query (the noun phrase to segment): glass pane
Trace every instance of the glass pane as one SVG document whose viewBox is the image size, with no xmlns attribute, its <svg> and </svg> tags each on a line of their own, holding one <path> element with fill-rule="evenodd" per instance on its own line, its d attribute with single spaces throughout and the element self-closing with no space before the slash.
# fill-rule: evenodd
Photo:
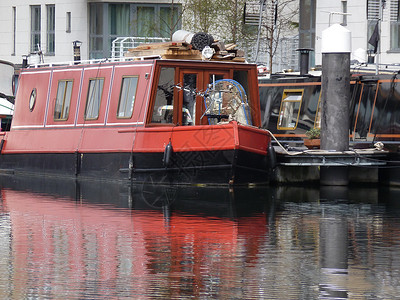
<svg viewBox="0 0 400 300">
<path fill-rule="evenodd" d="M 55 49 L 55 6 L 53 5 L 48 5 L 46 6 L 47 10 L 47 47 L 46 52 L 49 53 L 54 53 Z"/>
<path fill-rule="evenodd" d="M 54 53 L 55 51 L 55 36 L 54 32 L 52 33 L 48 33 L 47 36 L 47 48 L 46 52 L 49 54 L 50 53 Z"/>
<path fill-rule="evenodd" d="M 40 6 L 32 6 L 32 11 L 31 22 L 32 26 L 31 27 L 32 31 L 40 31 L 41 27 L 41 13 Z"/>
<path fill-rule="evenodd" d="M 67 83 L 65 95 L 64 105 L 62 117 L 63 119 L 67 119 L 69 115 L 70 101 L 71 103 L 72 89 L 73 83 L 74 82 L 70 81 L 65 82 Z"/>
<path fill-rule="evenodd" d="M 90 34 L 102 35 L 103 33 L 103 5 L 104 4 L 101 3 L 97 4 L 90 4 L 90 14 L 89 18 L 90 26 Z"/>
<path fill-rule="evenodd" d="M 47 30 L 50 31 L 54 31 L 55 29 L 55 6 L 53 5 L 47 5 Z"/>
<path fill-rule="evenodd" d="M 130 12 L 129 8 L 129 4 L 109 4 L 109 32 L 111 35 L 122 36 L 129 36 L 130 20 L 129 14 Z"/>
<path fill-rule="evenodd" d="M 155 8 L 153 7 L 138 7 L 137 10 L 137 33 L 139 37 L 152 37 L 154 36 L 155 28 Z"/>
<path fill-rule="evenodd" d="M 40 38 L 41 24 L 41 13 L 40 6 L 31 6 L 31 52 L 39 51 L 38 46 L 42 43 L 40 42 L 41 36 Z"/>
<path fill-rule="evenodd" d="M 89 83 L 89 86 L 88 95 L 85 113 L 85 120 L 96 119 L 98 118 L 99 114 L 100 105 L 102 92 L 103 88 L 104 79 L 91 79 Z"/>
<path fill-rule="evenodd" d="M 119 118 L 130 118 L 132 115 L 135 98 L 136 90 L 137 89 L 138 77 L 125 77 L 122 81 L 121 93 L 120 98 L 117 116 Z"/>
<path fill-rule="evenodd" d="M 171 37 L 172 32 L 176 31 L 178 29 L 176 28 L 178 21 L 178 8 L 174 6 L 173 13 L 174 11 L 172 18 L 171 17 L 171 8 L 167 7 L 161 7 L 160 10 L 160 36 L 163 37 L 167 38 Z"/>
<path fill-rule="evenodd" d="M 65 81 L 60 81 L 58 84 L 57 94 L 54 112 L 54 119 L 56 120 L 60 120 L 62 112 L 64 99 L 65 91 Z"/>
<path fill-rule="evenodd" d="M 282 105 L 282 107 L 279 119 L 279 127 L 281 128 L 285 128 L 292 129 L 296 128 L 297 122 L 298 111 L 300 106 L 300 102 L 294 102 L 284 101 Z"/>
<path fill-rule="evenodd" d="M 175 68 L 161 68 L 161 70 L 158 84 L 155 102 L 153 109 L 152 120 L 153 123 L 173 123 L 173 115 L 174 93 L 174 86 Z"/>
<path fill-rule="evenodd" d="M 72 91 L 72 87 L 73 83 L 72 81 L 67 81 L 63 80 L 58 83 L 57 95 L 54 112 L 54 120 L 66 120 L 68 117 Z"/>
<path fill-rule="evenodd" d="M 400 31 L 399 32 L 400 23 L 392 22 L 391 25 L 390 36 L 391 34 L 391 49 L 399 49 L 400 47 L 399 35 Z"/>
<path fill-rule="evenodd" d="M 197 74 L 184 74 L 183 84 L 184 88 L 183 93 L 183 97 L 182 120 L 182 125 L 194 125 L 195 120 L 196 106 L 196 100 L 197 78 Z"/>
</svg>

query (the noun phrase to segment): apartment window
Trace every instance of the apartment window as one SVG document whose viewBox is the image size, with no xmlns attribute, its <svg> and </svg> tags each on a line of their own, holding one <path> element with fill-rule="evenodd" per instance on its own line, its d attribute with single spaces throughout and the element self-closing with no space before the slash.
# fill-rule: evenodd
<svg viewBox="0 0 400 300">
<path fill-rule="evenodd" d="M 100 3 L 91 3 L 89 13 L 89 40 L 90 58 L 94 59 L 95 58 L 101 58 L 105 57 L 104 53 L 103 40 L 103 31 L 104 33 L 103 26 L 104 22 L 103 21 L 103 10 L 104 4 Z"/>
<path fill-rule="evenodd" d="M 58 82 L 58 84 L 57 95 L 54 112 L 54 120 L 67 120 L 68 118 L 70 106 L 72 91 L 73 81 L 71 80 L 62 80 Z"/>
<path fill-rule="evenodd" d="M 153 6 L 140 6 L 136 8 L 137 12 L 137 23 L 136 21 L 137 29 L 137 36 L 144 37 L 153 37 L 155 34 L 155 7 Z"/>
<path fill-rule="evenodd" d="M 400 1 L 398 0 L 392 0 L 390 3 L 390 36 L 391 50 L 395 50 L 400 51 Z"/>
<path fill-rule="evenodd" d="M 117 116 L 119 118 L 129 118 L 132 116 L 133 108 L 135 100 L 137 86 L 138 82 L 138 77 L 136 76 L 132 76 L 134 77 L 123 77 L 122 82 L 121 91 L 118 109 Z"/>
<path fill-rule="evenodd" d="M 281 104 L 278 122 L 277 129 L 282 130 L 292 130 L 296 129 L 298 122 L 300 111 L 303 94 L 303 90 L 284 90 Z"/>
<path fill-rule="evenodd" d="M 66 32 L 69 33 L 71 32 L 71 12 L 66 12 Z"/>
<path fill-rule="evenodd" d="M 109 34 L 114 37 L 121 36 L 129 36 L 130 28 L 130 8 L 129 4 L 109 4 L 108 11 L 108 20 Z"/>
<path fill-rule="evenodd" d="M 93 79 L 89 79 L 89 86 L 87 99 L 85 113 L 85 120 L 94 120 L 98 119 L 103 88 L 104 82 L 104 78 L 97 78 Z"/>
<path fill-rule="evenodd" d="M 159 37 L 170 38 L 172 34 L 172 32 L 176 31 L 176 26 L 178 25 L 179 21 L 179 8 L 175 6 L 173 9 L 170 7 L 160 7 L 160 12 L 159 33 Z"/>
<path fill-rule="evenodd" d="M 342 17 L 342 21 L 341 25 L 343 26 L 347 26 L 347 0 L 342 0 L 342 2 L 341 3 L 343 16 Z"/>
<path fill-rule="evenodd" d="M 176 5 L 172 10 L 170 6 L 160 4 L 156 5 L 150 5 L 136 4 L 132 5 L 133 9 L 133 27 L 135 31 L 134 34 L 135 36 L 144 37 L 171 37 L 171 32 L 175 31 L 180 28 L 179 18 L 180 6 Z"/>
<path fill-rule="evenodd" d="M 172 32 L 181 28 L 181 21 L 179 17 L 181 10 L 181 4 L 175 4 L 172 11 L 170 5 L 160 4 L 147 4 L 97 3 L 89 3 L 89 54 L 90 58 L 98 58 L 109 57 L 111 54 L 112 41 L 117 37 L 126 36 L 149 37 L 170 37 Z"/>
<path fill-rule="evenodd" d="M 16 7 L 12 7 L 12 55 L 14 56 L 16 53 Z"/>
<path fill-rule="evenodd" d="M 34 6 L 30 6 L 31 10 L 31 46 L 30 48 L 31 52 L 39 51 L 41 46 L 41 6 L 39 5 L 32 5 Z"/>
<path fill-rule="evenodd" d="M 47 17 L 46 36 L 47 34 L 46 53 L 49 54 L 54 54 L 55 52 L 55 5 L 46 5 Z"/>
</svg>

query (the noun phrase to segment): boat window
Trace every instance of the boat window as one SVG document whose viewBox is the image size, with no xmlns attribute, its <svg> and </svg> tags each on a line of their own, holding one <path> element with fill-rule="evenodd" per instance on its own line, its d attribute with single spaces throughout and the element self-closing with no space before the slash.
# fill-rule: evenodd
<svg viewBox="0 0 400 300">
<path fill-rule="evenodd" d="M 234 71 L 233 79 L 241 84 L 245 91 L 248 97 L 250 97 L 250 95 L 248 87 L 248 72 L 246 71 Z"/>
<path fill-rule="evenodd" d="M 136 93 L 138 81 L 138 76 L 133 76 L 129 77 L 123 77 L 122 80 L 121 91 L 117 114 L 118 119 L 119 118 L 130 118 L 132 115 L 133 109 Z"/>
<path fill-rule="evenodd" d="M 90 79 L 89 82 L 88 94 L 87 99 L 85 113 L 85 120 L 94 120 L 98 118 L 99 114 L 101 99 L 104 82 L 104 78 L 96 78 L 94 79 Z"/>
<path fill-rule="evenodd" d="M 36 101 L 37 95 L 37 91 L 35 87 L 33 90 L 32 88 L 32 91 L 30 95 L 29 104 L 29 108 L 31 112 L 33 111 Z"/>
<path fill-rule="evenodd" d="M 173 123 L 174 86 L 175 68 L 167 67 L 163 67 L 160 71 L 159 81 L 158 82 L 155 103 L 153 108 L 152 121 L 154 123 Z"/>
<path fill-rule="evenodd" d="M 58 82 L 58 86 L 56 99 L 54 111 L 54 120 L 67 120 L 68 118 L 70 106 L 72 91 L 73 81 L 71 80 L 61 80 Z"/>
<path fill-rule="evenodd" d="M 287 130 L 291 130 L 296 129 L 298 121 L 302 98 L 303 94 L 303 90 L 284 90 L 281 104 L 278 122 L 277 129 L 282 130 L 286 129 Z"/>
<path fill-rule="evenodd" d="M 314 123 L 314 128 L 320 128 L 321 126 L 321 96 L 322 93 L 321 92 L 319 98 L 318 102 L 316 115 Z"/>
<path fill-rule="evenodd" d="M 182 125 L 194 125 L 195 120 L 196 106 L 196 100 L 197 78 L 197 74 L 192 74 L 188 73 L 184 74 L 183 81 L 184 90 L 183 91 L 183 97 L 182 120 Z"/>
</svg>

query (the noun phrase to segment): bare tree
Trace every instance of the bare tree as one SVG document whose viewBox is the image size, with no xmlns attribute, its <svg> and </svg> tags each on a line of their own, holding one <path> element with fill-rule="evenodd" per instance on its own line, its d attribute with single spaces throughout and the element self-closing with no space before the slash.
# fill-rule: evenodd
<svg viewBox="0 0 400 300">
<path fill-rule="evenodd" d="M 220 38 L 225 42 L 238 44 L 244 48 L 255 49 L 258 28 L 255 24 L 249 25 L 244 23 L 244 10 L 245 4 L 251 2 L 257 7 L 259 7 L 259 0 L 182 0 L 184 19 L 184 28 L 189 31 L 210 33 L 215 37 Z M 297 22 L 299 10 L 299 5 L 298 0 L 263 0 L 265 9 L 262 13 L 262 24 L 260 33 L 264 44 L 261 47 L 269 60 L 265 62 L 269 65 L 270 73 L 273 60 L 277 50 L 281 37 L 289 34 L 293 35 L 293 31 Z"/>
<path fill-rule="evenodd" d="M 273 59 L 276 54 L 280 39 L 285 35 L 293 32 L 293 29 L 297 28 L 297 18 L 299 11 L 298 0 L 267 0 L 267 6 L 265 20 L 262 24 L 262 34 L 266 43 L 266 50 L 268 58 L 269 72 L 272 72 Z"/>
<path fill-rule="evenodd" d="M 217 32 L 221 25 L 223 13 L 226 8 L 225 4 L 226 0 L 185 0 L 184 3 L 185 19 L 184 26 L 191 31 L 196 32 L 203 32 L 210 33 Z"/>
</svg>

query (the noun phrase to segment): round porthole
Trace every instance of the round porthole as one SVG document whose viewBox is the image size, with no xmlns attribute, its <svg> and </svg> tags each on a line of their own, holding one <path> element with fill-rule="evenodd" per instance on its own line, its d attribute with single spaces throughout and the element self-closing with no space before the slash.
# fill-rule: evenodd
<svg viewBox="0 0 400 300">
<path fill-rule="evenodd" d="M 35 104 L 37 95 L 37 91 L 36 88 L 34 88 L 31 93 L 29 101 L 29 107 L 30 111 L 33 111 Z"/>
</svg>

